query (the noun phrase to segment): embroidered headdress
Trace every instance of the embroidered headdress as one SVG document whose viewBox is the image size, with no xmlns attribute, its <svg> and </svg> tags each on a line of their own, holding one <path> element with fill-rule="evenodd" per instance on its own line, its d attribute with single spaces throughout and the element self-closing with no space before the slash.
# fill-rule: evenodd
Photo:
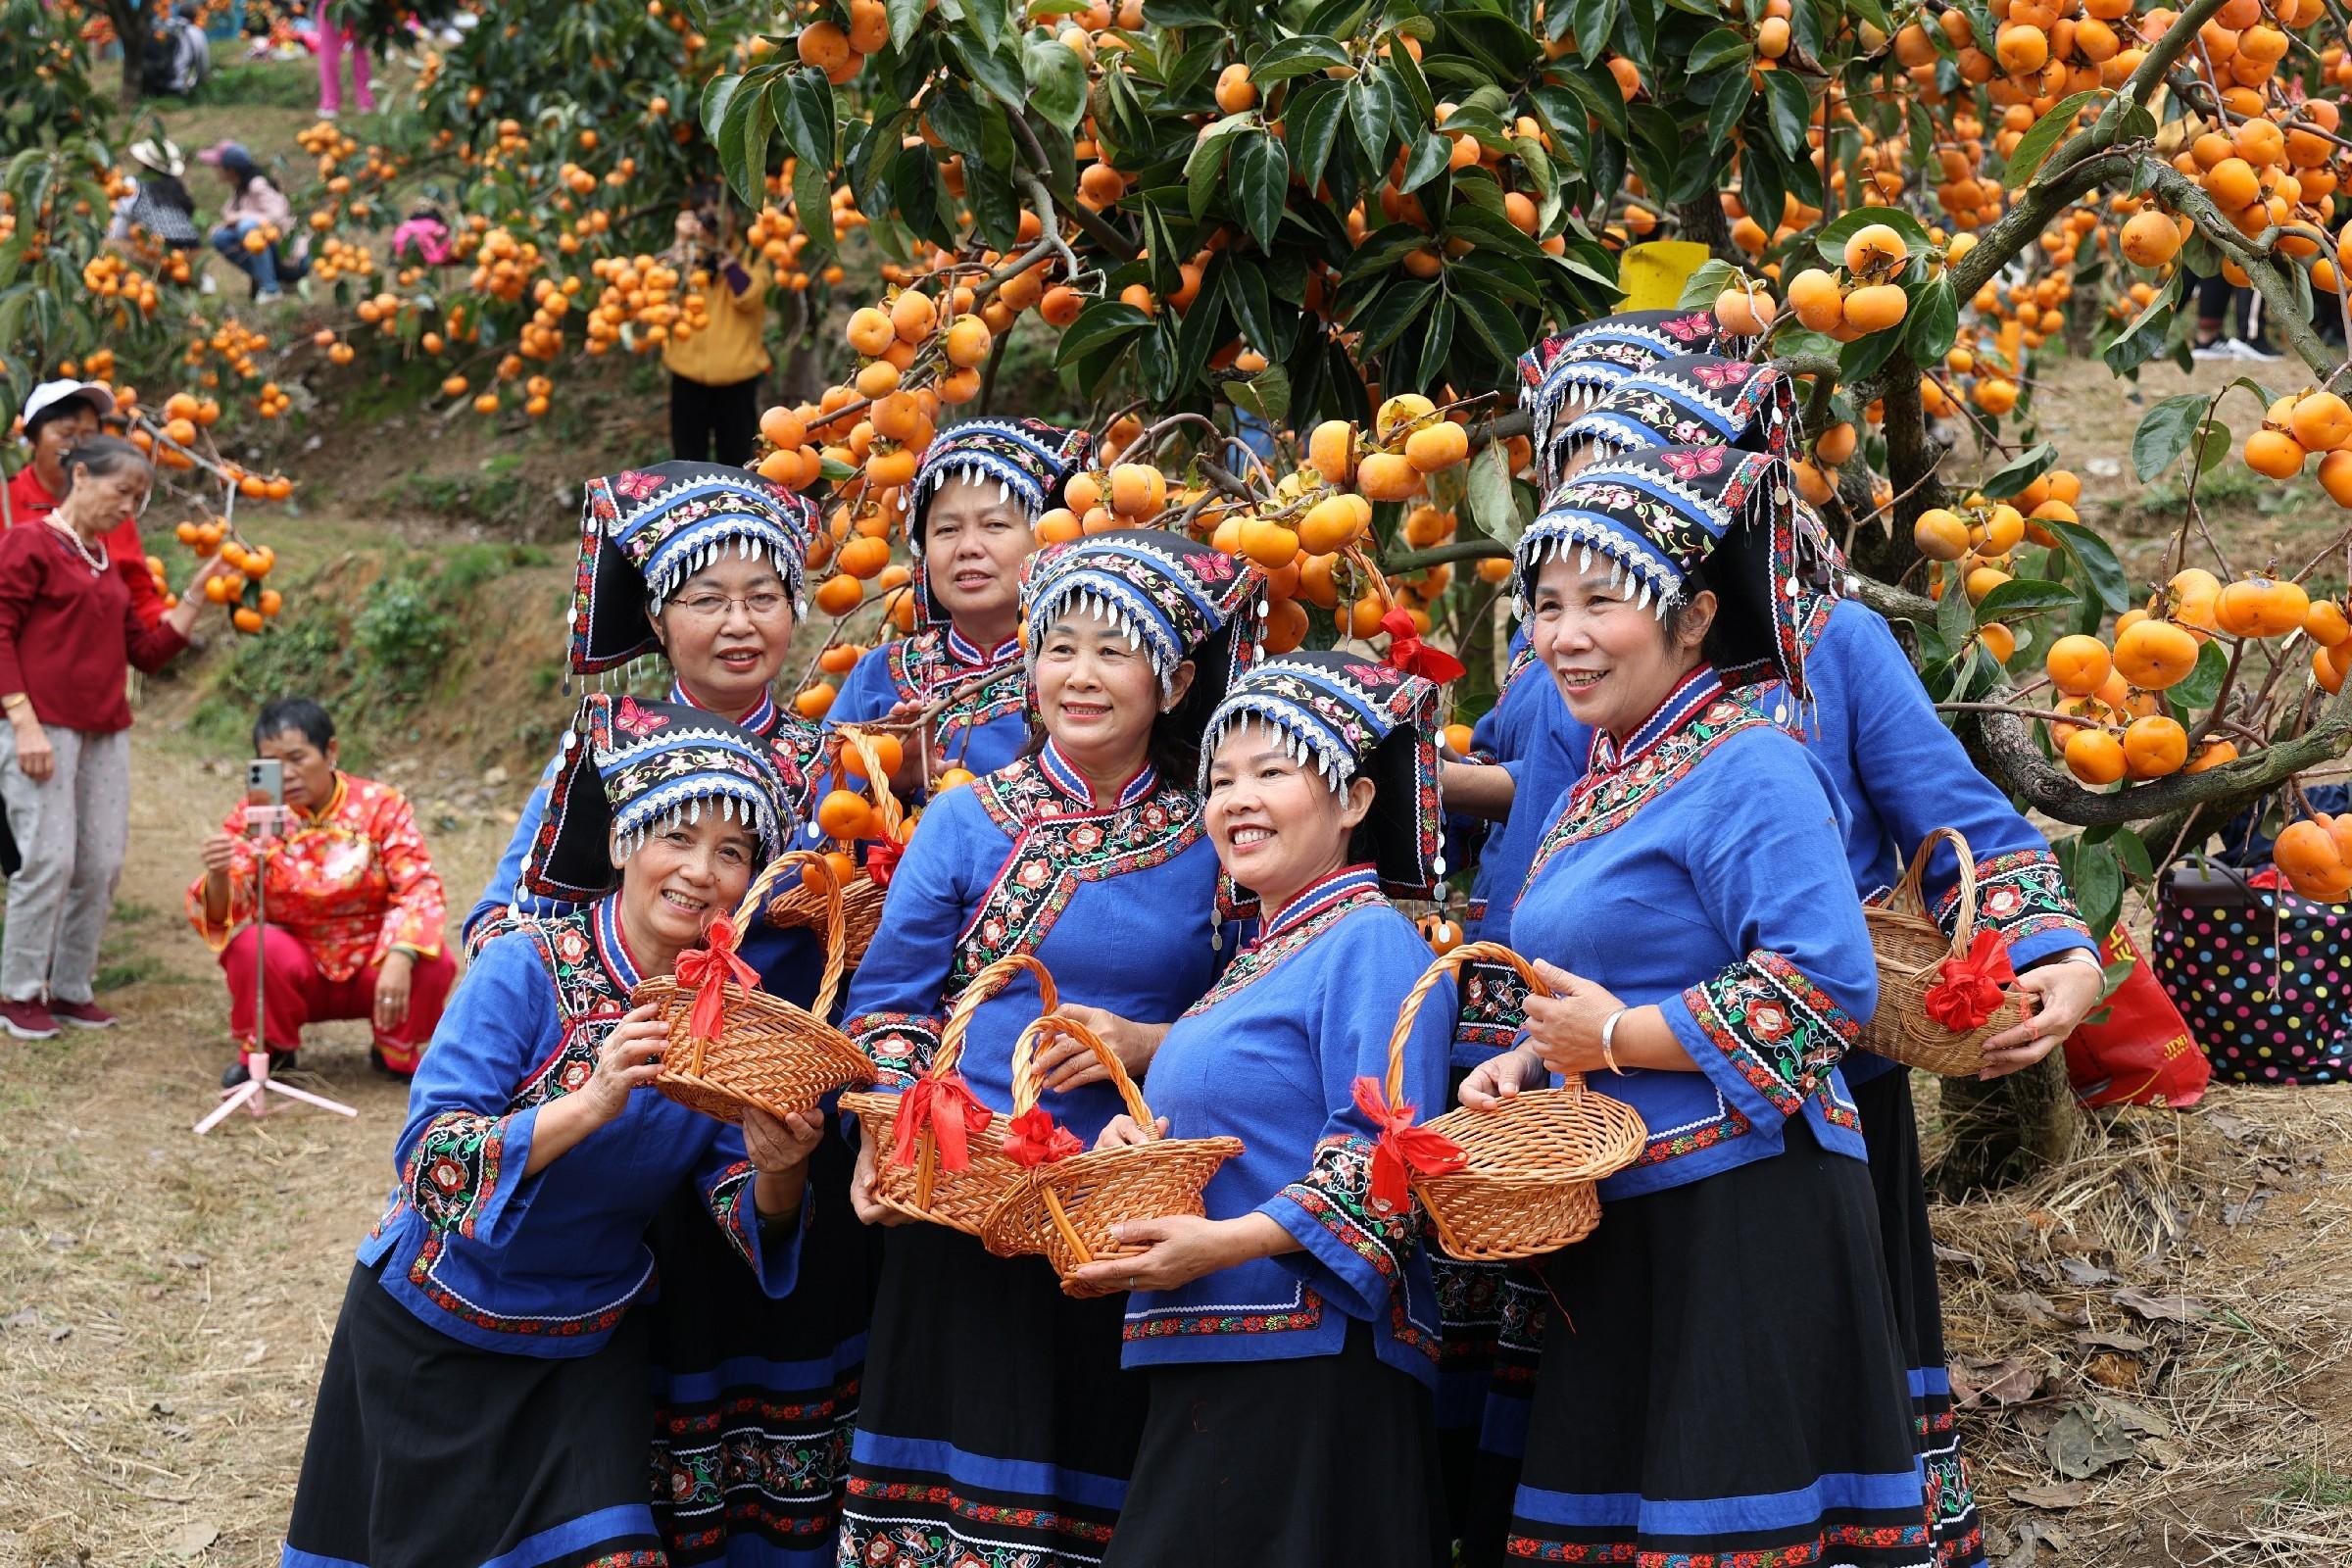
<svg viewBox="0 0 2352 1568">
<path fill-rule="evenodd" d="M 1179 534 L 1149 528 L 1103 532 L 1041 550 L 1023 564 L 1022 612 L 1030 678 L 1030 717 L 1037 719 L 1035 665 L 1049 623 L 1066 608 L 1101 617 L 1120 630 L 1149 657 L 1165 694 L 1179 664 L 1190 659 L 1196 666 L 1190 689 L 1174 715 L 1181 735 L 1195 744 L 1233 682 L 1263 656 L 1264 575 L 1256 566 Z"/>
<path fill-rule="evenodd" d="M 523 887 L 532 894 L 569 902 L 587 902 L 618 885 L 611 848 L 617 839 L 624 860 L 653 835 L 678 821 L 695 822 L 708 812 L 747 824 L 759 839 L 762 863 L 780 852 L 787 828 L 784 787 L 767 741 L 698 708 L 593 693 L 585 699 L 564 742 L 564 754 L 551 790 L 546 815 L 523 869 Z"/>
<path fill-rule="evenodd" d="M 1376 845 L 1375 863 L 1385 891 L 1396 898 L 1428 899 L 1445 870 L 1441 835 L 1440 765 L 1435 737 L 1441 715 L 1440 690 L 1431 682 L 1381 662 L 1336 651 L 1307 651 L 1273 658 L 1239 678 L 1209 719 L 1202 747 L 1200 785 L 1205 794 L 1213 751 L 1230 731 L 1251 722 L 1272 728 L 1294 760 L 1315 768 L 1337 793 L 1358 774 L 1371 778 L 1376 792 L 1367 822 Z"/>
<path fill-rule="evenodd" d="M 1557 482 L 1563 411 L 1582 412 L 1651 365 L 1671 357 L 1733 350 L 1740 341 L 1724 335 L 1711 312 L 1702 310 L 1631 312 L 1597 318 L 1540 341 L 1519 358 L 1520 402 L 1531 415 L 1539 470 L 1545 490 Z"/>
<path fill-rule="evenodd" d="M 908 545 L 918 566 L 913 578 L 918 619 L 930 624 L 947 618 L 931 602 L 927 572 L 920 569 L 926 549 L 928 503 L 949 479 L 965 478 L 998 486 L 999 498 L 1013 501 L 1032 524 L 1048 509 L 1060 504 L 1066 483 L 1085 464 L 1094 446 L 1090 433 L 1079 429 L 1065 429 L 1035 418 L 1007 419 L 969 419 L 939 433 L 925 451 L 909 488 Z"/>
<path fill-rule="evenodd" d="M 764 558 L 777 568 L 798 611 L 805 611 L 805 561 L 818 516 L 813 503 L 741 468 L 706 463 L 671 462 L 593 479 L 587 487 L 582 515 L 581 553 L 571 610 L 571 670 L 584 675 L 623 664 L 660 647 L 648 620 L 691 574 L 728 554 Z"/>
<path fill-rule="evenodd" d="M 1752 451 L 1783 453 L 1794 429 L 1795 400 L 1788 377 L 1772 366 L 1702 353 L 1663 359 L 1623 383 L 1559 430 L 1554 442 L 1561 467 L 1587 452 L 1599 456 L 1656 446 L 1723 444 Z"/>
<path fill-rule="evenodd" d="M 1547 562 L 1572 557 L 1579 570 L 1590 570 L 1596 556 L 1609 563 L 1611 584 L 1660 617 L 1701 588 L 1717 593 L 1716 661 L 1727 685 L 1779 677 L 1798 702 L 1806 701 L 1798 621 L 1801 605 L 1800 557 L 1815 554 L 1799 528 L 1792 477 L 1783 461 L 1768 454 L 1740 452 L 1718 445 L 1654 447 L 1594 462 L 1557 489 L 1517 544 L 1513 571 L 1520 615 L 1529 613 L 1538 575 Z"/>
</svg>

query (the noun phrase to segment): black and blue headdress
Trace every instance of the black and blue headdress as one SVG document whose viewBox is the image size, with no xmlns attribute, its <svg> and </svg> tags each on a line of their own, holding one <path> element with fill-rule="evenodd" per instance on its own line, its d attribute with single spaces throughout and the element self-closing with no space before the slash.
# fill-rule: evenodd
<svg viewBox="0 0 2352 1568">
<path fill-rule="evenodd" d="M 819 517 L 814 503 L 742 468 L 707 463 L 670 462 L 590 480 L 583 505 L 581 550 L 570 615 L 570 667 L 581 675 L 611 669 L 660 648 L 649 620 L 693 573 L 727 554 L 767 559 L 783 579 L 798 611 L 805 612 L 806 557 Z"/>
<path fill-rule="evenodd" d="M 1713 445 L 1654 447 L 1596 461 L 1557 488 L 1519 540 L 1514 557 L 1514 584 L 1522 618 L 1533 605 L 1537 578 L 1545 564 L 1562 558 L 1589 571 L 1597 558 L 1609 564 L 1611 584 L 1661 617 L 1701 588 L 1714 590 L 1719 606 L 1714 633 L 1718 665 L 1728 685 L 1779 678 L 1799 704 L 1807 700 L 1799 625 L 1801 534 L 1792 475 L 1780 458 Z"/>
<path fill-rule="evenodd" d="M 1530 413 L 1540 476 L 1545 489 L 1556 483 L 1561 462 L 1557 450 L 1565 416 L 1572 417 L 1657 362 L 1678 356 L 1725 351 L 1740 341 L 1724 334 L 1710 310 L 1634 311 L 1597 318 L 1540 341 L 1519 358 L 1520 403 Z"/>
<path fill-rule="evenodd" d="M 597 899 L 618 884 L 613 846 L 624 860 L 655 834 L 675 822 L 714 814 L 746 824 L 760 841 L 762 862 L 779 854 L 789 829 L 786 788 L 768 741 L 698 708 L 593 693 L 586 698 L 564 741 L 564 758 L 552 787 L 546 814 L 523 869 L 523 888 L 536 895 L 574 903 Z"/>
<path fill-rule="evenodd" d="M 1599 456 L 1656 446 L 1721 444 L 1752 451 L 1783 453 L 1795 429 L 1795 403 L 1789 378 L 1776 367 L 1707 353 L 1663 359 L 1625 381 L 1560 429 L 1555 441 L 1563 466 L 1585 453 Z"/>
<path fill-rule="evenodd" d="M 1375 846 L 1375 868 L 1392 898 L 1429 899 L 1445 873 L 1441 834 L 1440 762 L 1436 739 L 1442 709 L 1438 686 L 1374 659 L 1336 651 L 1308 651 L 1274 657 L 1242 676 L 1212 712 L 1202 746 L 1200 784 L 1204 794 L 1213 753 L 1225 734 L 1247 723 L 1262 723 L 1275 731 L 1295 760 L 1313 766 L 1337 793 L 1356 776 L 1370 777 L 1376 789 L 1368 822 Z"/>
</svg>

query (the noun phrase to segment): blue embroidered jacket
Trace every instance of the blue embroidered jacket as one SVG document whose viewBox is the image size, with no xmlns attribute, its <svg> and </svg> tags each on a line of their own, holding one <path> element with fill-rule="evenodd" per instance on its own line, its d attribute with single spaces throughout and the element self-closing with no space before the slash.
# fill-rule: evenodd
<svg viewBox="0 0 2352 1568">
<path fill-rule="evenodd" d="M 952 762 L 977 774 L 991 773 L 1016 760 L 1026 743 L 1026 670 L 1017 639 L 984 652 L 950 626 L 933 626 L 872 650 L 852 668 L 827 714 L 828 722 L 868 722 L 880 719 L 901 703 L 929 704 L 957 691 L 934 721 L 940 750 Z"/>
<path fill-rule="evenodd" d="M 1032 954 L 1053 973 L 1061 1001 L 1098 1006 L 1138 1022 L 1172 1023 L 1214 978 L 1217 859 L 1201 826 L 1200 798 L 1147 768 L 1110 800 L 1096 800 L 1084 778 L 1050 742 L 1040 753 L 941 796 L 923 815 L 889 885 L 880 925 L 852 983 L 844 1029 L 883 1068 L 883 1087 L 902 1086 L 934 1055 L 951 1004 L 982 967 L 1012 953 Z M 1039 1013 L 1038 988 L 1025 974 L 975 1014 L 959 1065 L 976 1097 L 1001 1113 L 1011 1108 L 1010 1056 L 1015 1037 Z M 1044 1108 L 1089 1145 L 1120 1104 L 1105 1083 L 1047 1095 Z"/>
<path fill-rule="evenodd" d="M 1979 924 L 2002 933 L 2018 969 L 2075 948 L 2096 952 L 2045 839 L 1975 766 L 1958 739 L 1939 717 L 1886 620 L 1859 601 L 1816 597 L 1803 622 L 1807 678 L 1815 703 L 1788 720 L 1802 725 L 1809 753 L 1823 765 L 1849 816 L 1842 849 L 1856 889 L 1866 899 L 1892 887 L 1918 845 L 1937 827 L 1956 827 L 1968 841 L 1977 867 Z M 1948 927 L 1956 916 L 1958 870 L 1954 853 L 1939 846 L 1924 880 L 1932 909 Z M 1566 742 L 1577 773 L 1582 774 L 1592 744 L 1591 731 L 1569 717 Z M 1846 1064 L 1849 1080 L 1867 1081 L 1896 1064 L 1867 1052 Z M 1767 710 L 1788 706 L 1778 684 L 1758 689 L 1754 702 Z"/>
<path fill-rule="evenodd" d="M 1825 1150 L 1864 1158 L 1859 1123 L 1838 1067 L 1877 1003 L 1876 959 L 1840 851 L 1845 827 L 1825 770 L 1806 749 L 1700 665 L 1620 750 L 1602 737 L 1594 767 L 1570 793 L 1544 836 L 1512 921 L 1515 948 L 1607 988 L 1629 1007 L 1656 1004 L 1699 1071 L 1630 1070 L 1605 1085 L 1643 1116 L 1649 1140 L 1637 1164 L 1600 1184 L 1603 1201 L 1681 1185 L 1781 1152 L 1786 1118 L 1802 1113 Z"/>
<path fill-rule="evenodd" d="M 1174 1291 L 1131 1295 L 1126 1316 L 1124 1365 L 1295 1358 L 1339 1353 L 1350 1317 L 1370 1323 L 1379 1357 L 1430 1385 L 1436 1383 L 1437 1307 L 1412 1210 L 1380 1212 L 1369 1195 L 1369 1168 L 1376 1128 L 1353 1102 L 1354 1080 L 1386 1075 L 1391 1030 L 1431 955 L 1428 946 L 1381 893 L 1372 867 L 1351 865 L 1301 894 L 1242 950 L 1218 984 L 1174 1025 L 1152 1061 L 1148 1083 L 1152 1110 L 1168 1118 L 1173 1137 L 1235 1135 L 1245 1151 L 1219 1168 L 1203 1195 L 1210 1219 L 1265 1213 L 1297 1238 L 1303 1250 L 1221 1270 Z M 1427 1001 L 1406 1047 L 1403 1099 L 1431 1116 L 1445 1111 L 1451 987 L 1442 986 Z"/>
<path fill-rule="evenodd" d="M 462 928 L 467 953 L 478 955 L 492 938 L 527 919 L 574 911 L 578 906 L 528 893 L 520 885 L 521 871 L 544 821 L 552 786 L 564 755 L 560 752 L 547 764 L 527 800 L 510 842 Z M 806 1005 L 813 999 L 822 967 L 821 942 L 808 931 L 780 929 L 755 921 L 743 935 L 740 956 L 760 972 L 763 989 L 780 998 Z M 796 818 L 807 815 L 806 781 L 812 776 L 820 747 L 817 728 L 784 711 L 770 698 L 740 721 L 741 727 L 775 741 L 779 767 L 797 798 L 787 802 L 788 811 Z M 694 707 L 682 687 L 673 682 L 668 702 Z"/>
<path fill-rule="evenodd" d="M 512 1353 L 558 1357 L 584 1356 L 600 1348 L 631 1304 L 647 1297 L 657 1282 L 644 1232 L 680 1180 L 695 1179 L 718 1224 L 772 1298 L 790 1294 L 798 1270 L 798 1227 L 761 1236 L 740 1129 L 682 1107 L 650 1088 L 632 1095 L 627 1110 L 529 1177 L 524 1175 L 539 1108 L 586 1084 L 602 1044 L 639 977 L 618 929 L 614 895 L 579 910 L 523 923 L 483 948 L 454 996 L 417 1071 L 394 1157 L 399 1178 L 385 1214 L 358 1251 L 392 1295 L 425 1323 L 469 1345 Z"/>
</svg>

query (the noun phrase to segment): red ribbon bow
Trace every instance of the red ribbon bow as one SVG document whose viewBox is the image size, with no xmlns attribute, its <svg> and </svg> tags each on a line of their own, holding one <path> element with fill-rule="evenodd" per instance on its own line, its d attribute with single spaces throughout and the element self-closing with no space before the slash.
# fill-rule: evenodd
<svg viewBox="0 0 2352 1568">
<path fill-rule="evenodd" d="M 1083 1151 L 1084 1145 L 1072 1132 L 1054 1122 L 1050 1113 L 1041 1105 L 1033 1107 L 1010 1120 L 1003 1149 L 1007 1157 L 1025 1168 L 1054 1163 Z"/>
<path fill-rule="evenodd" d="M 712 919 L 705 934 L 706 947 L 680 953 L 674 969 L 677 981 L 697 988 L 689 1024 L 691 1038 L 709 1041 L 717 1040 L 723 1028 L 724 983 L 731 978 L 748 990 L 760 987 L 760 974 L 737 956 L 738 934 L 730 917 L 722 914 Z"/>
<path fill-rule="evenodd" d="M 1452 656 L 1424 642 L 1409 611 L 1399 607 L 1389 610 L 1382 617 L 1381 628 L 1393 638 L 1385 660 L 1389 665 L 1443 685 L 1459 678 L 1466 673 L 1466 666 Z"/>
<path fill-rule="evenodd" d="M 1361 1075 L 1353 1082 L 1353 1103 L 1380 1129 L 1371 1163 L 1370 1196 L 1375 1213 L 1400 1213 L 1407 1205 L 1410 1176 L 1446 1174 L 1462 1169 L 1466 1161 L 1460 1148 L 1445 1136 L 1412 1124 L 1417 1108 L 1409 1103 L 1389 1105 L 1380 1080 Z"/>
<path fill-rule="evenodd" d="M 887 889 L 904 855 L 906 847 L 904 843 L 888 835 L 868 845 L 865 863 L 868 876 L 876 887 Z"/>
<path fill-rule="evenodd" d="M 925 1074 L 904 1093 L 896 1121 L 893 1159 L 903 1166 L 916 1163 L 918 1136 L 928 1127 L 935 1135 L 942 1169 L 957 1173 L 970 1167 L 968 1137 L 984 1132 L 994 1120 L 994 1113 L 974 1097 L 960 1073 Z"/>
<path fill-rule="evenodd" d="M 1927 992 L 1923 1002 L 1929 1015 L 1953 1033 L 1964 1033 L 1982 1026 L 2001 1004 L 2005 987 L 2016 978 L 2004 940 L 1996 931 L 1979 931 L 1966 955 L 1947 958 L 1940 963 L 1941 978 Z"/>
</svg>

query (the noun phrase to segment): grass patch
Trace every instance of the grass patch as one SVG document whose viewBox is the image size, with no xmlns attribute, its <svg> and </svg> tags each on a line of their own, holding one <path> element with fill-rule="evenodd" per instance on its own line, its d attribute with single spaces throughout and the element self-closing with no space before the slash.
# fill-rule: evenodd
<svg viewBox="0 0 2352 1568">
<path fill-rule="evenodd" d="M 320 79 L 315 62 L 309 58 L 281 61 L 248 61 L 226 58 L 243 47 L 243 39 L 214 40 L 214 72 L 186 101 L 188 109 L 221 106 L 270 107 L 316 110 Z"/>
<path fill-rule="evenodd" d="M 2299 1504 L 2334 1507 L 2352 1506 L 2352 1476 L 2326 1466 L 2314 1459 L 2302 1458 L 2294 1461 L 2288 1468 L 2278 1489 L 2270 1494 L 2270 1501 L 2282 1504 Z"/>
<path fill-rule="evenodd" d="M 110 918 L 112 923 L 118 926 L 134 926 L 152 920 L 158 912 L 155 906 L 136 900 L 118 900 L 112 907 Z"/>
<path fill-rule="evenodd" d="M 139 955 L 127 959 L 101 964 L 93 979 L 93 989 L 102 995 L 168 975 L 168 967 L 161 959 L 151 955 Z"/>
</svg>

